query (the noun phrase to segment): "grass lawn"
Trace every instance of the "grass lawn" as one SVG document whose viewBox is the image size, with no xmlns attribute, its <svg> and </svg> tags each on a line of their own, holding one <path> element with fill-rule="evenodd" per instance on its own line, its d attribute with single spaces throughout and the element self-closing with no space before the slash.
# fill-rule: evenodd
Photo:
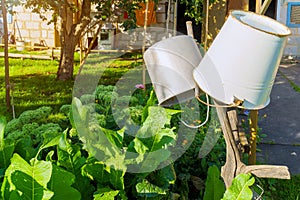
<svg viewBox="0 0 300 200">
<path fill-rule="evenodd" d="M 264 190 L 263 199 L 268 200 L 299 200 L 300 198 L 300 175 L 295 175 L 291 177 L 291 180 L 268 179 L 258 179 L 257 183 L 261 186 L 262 186 Z"/>
<path fill-rule="evenodd" d="M 65 82 L 56 81 L 56 74 L 58 63 L 58 61 L 47 60 L 47 61 L 42 60 L 16 59 L 10 59 L 10 82 L 13 86 L 11 93 L 13 97 L 13 102 L 15 107 L 16 117 L 25 110 L 34 109 L 44 105 L 51 105 L 54 109 L 58 109 L 59 105 L 70 103 L 72 93 L 72 89 L 73 81 L 69 81 Z M 13 116 L 6 112 L 7 108 L 5 102 L 5 80 L 4 67 L 2 67 L 0 74 L 1 83 L 0 98 L 0 102 L 1 106 L 0 113 L 8 117 Z M 4 60 L 2 57 L 0 60 L 0 65 L 4 66 Z"/>
<path fill-rule="evenodd" d="M 74 82 L 74 80 L 66 81 L 65 82 L 56 80 L 56 74 L 59 64 L 57 60 L 51 60 L 9 59 L 10 67 L 10 82 L 13 86 L 11 93 L 13 97 L 13 102 L 16 115 L 17 116 L 26 110 L 33 109 L 46 105 L 51 106 L 56 112 L 63 104 L 70 104 L 72 99 L 72 93 Z M 109 62 L 109 65 L 103 64 L 97 65 L 100 70 L 104 71 L 99 84 L 113 84 L 132 66 L 136 64 L 136 60 L 119 59 Z M 4 63 L 4 59 L 0 57 L 0 66 L 2 66 L 0 73 L 1 86 L 0 93 L 0 114 L 6 116 L 8 120 L 12 118 L 12 113 L 8 113 L 7 110 L 5 100 L 5 82 Z M 79 67 L 78 56 L 76 56 L 76 65 L 74 69 L 74 75 L 77 75 Z M 101 56 L 97 55 L 98 61 L 104 59 L 108 56 Z"/>
</svg>

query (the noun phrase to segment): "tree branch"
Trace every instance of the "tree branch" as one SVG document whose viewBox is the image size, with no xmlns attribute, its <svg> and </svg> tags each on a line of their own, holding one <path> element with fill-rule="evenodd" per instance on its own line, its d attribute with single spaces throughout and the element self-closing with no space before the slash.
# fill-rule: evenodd
<svg viewBox="0 0 300 200">
<path fill-rule="evenodd" d="M 91 20 L 90 14 L 91 12 L 91 0 L 83 0 L 82 3 L 81 10 L 81 14 L 79 19 L 79 23 L 77 24 L 75 24 L 74 34 L 76 38 L 79 38 L 84 29 L 85 29 L 90 22 Z"/>
</svg>

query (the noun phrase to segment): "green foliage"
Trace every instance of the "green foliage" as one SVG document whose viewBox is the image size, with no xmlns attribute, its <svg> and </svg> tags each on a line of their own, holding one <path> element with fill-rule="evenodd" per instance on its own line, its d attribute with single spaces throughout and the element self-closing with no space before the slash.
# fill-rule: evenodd
<svg viewBox="0 0 300 200">
<path fill-rule="evenodd" d="M 18 195 L 19 199 L 29 200 L 32 199 L 49 199 L 53 196 L 53 192 L 47 189 L 47 184 L 51 178 L 52 166 L 51 162 L 47 161 L 38 161 L 34 159 L 29 164 L 17 154 L 14 154 L 11 160 L 11 165 L 7 169 L 5 173 L 5 180 L 2 186 L 2 193 L 6 200 L 12 198 L 11 195 Z"/>
<path fill-rule="evenodd" d="M 30 110 L 23 113 L 17 118 L 7 123 L 6 127 L 4 132 L 5 142 L 12 144 L 7 146 L 12 150 L 13 145 L 14 147 L 14 152 L 22 156 L 25 160 L 29 161 L 31 158 L 35 157 L 41 145 L 44 145 L 50 141 L 54 138 L 61 135 L 62 129 L 58 124 L 50 123 L 46 123 L 47 119 L 51 112 L 51 107 L 42 107 L 35 110 Z M 8 142 L 12 140 L 14 142 Z"/>
<path fill-rule="evenodd" d="M 161 195 L 166 195 L 167 193 L 167 191 L 157 186 L 152 184 L 148 181 L 146 180 L 142 180 L 142 182 L 141 182 L 136 185 L 136 189 L 139 195 L 139 196 L 146 197 L 147 199 L 160 196 Z"/>
<path fill-rule="evenodd" d="M 202 22 L 203 18 L 203 5 L 205 1 L 203 0 L 179 0 L 180 3 L 185 5 L 186 6 L 185 15 L 195 20 L 196 24 L 198 24 Z M 209 0 L 210 3 L 212 3 L 216 1 L 217 0 Z"/>
<path fill-rule="evenodd" d="M 41 123 L 42 121 L 46 121 L 47 118 L 50 114 L 52 109 L 49 107 L 45 107 L 42 107 L 35 110 L 29 110 L 22 113 L 19 117 L 19 118 L 13 120 L 9 122 L 8 123 L 5 129 L 5 136 L 9 134 L 11 134 L 16 131 L 21 131 L 24 126 L 26 127 L 27 124 L 37 123 Z"/>
<path fill-rule="evenodd" d="M 10 160 L 12 156 L 15 146 L 14 142 L 13 140 L 5 139 L 4 136 L 4 130 L 6 125 L 6 121 L 4 117 L 0 117 L 0 162 L 1 172 L 5 171 L 6 169 L 10 164 Z M 3 175 L 4 174 L 1 174 L 1 178 Z"/>
<path fill-rule="evenodd" d="M 222 197 L 225 191 L 224 181 L 220 180 L 220 172 L 218 168 L 219 167 L 213 166 L 209 168 L 207 174 L 206 187 L 204 197 L 203 199 L 206 200 L 220 200 Z"/>
<path fill-rule="evenodd" d="M 206 149 L 207 154 L 205 157 L 199 158 L 199 151 L 204 149 L 202 147 L 210 136 L 212 134 L 216 134 L 220 129 L 213 129 L 216 128 L 215 123 L 210 120 L 205 126 L 201 127 L 194 138 L 185 137 L 187 141 L 192 140 L 193 141 L 190 146 L 186 151 L 179 159 L 175 161 L 174 166 L 178 177 L 175 184 L 175 191 L 179 193 L 187 199 L 195 199 L 199 198 L 199 192 L 200 194 L 200 199 L 204 198 L 205 185 L 205 181 L 209 167 L 215 165 L 220 168 L 225 162 L 226 152 L 226 148 L 224 140 L 222 137 L 218 139 L 217 143 L 214 146 L 208 153 Z M 187 129 L 185 135 L 190 135 L 192 130 Z M 208 132 L 212 130 L 212 133 Z"/>
<path fill-rule="evenodd" d="M 252 191 L 249 187 L 253 185 L 256 179 L 249 174 L 239 174 L 233 181 L 231 186 L 226 191 L 222 199 L 223 200 L 251 200 L 253 196 L 253 192 Z"/>
<path fill-rule="evenodd" d="M 84 165 L 86 161 L 86 158 L 82 155 L 81 151 L 81 147 L 80 144 L 72 144 L 70 139 L 67 138 L 67 132 L 64 132 L 63 137 L 60 141 L 57 147 L 57 164 L 58 166 L 63 168 L 70 172 L 72 172 L 75 177 L 75 182 L 74 186 L 81 194 L 83 199 L 90 199 L 93 193 L 93 187 L 90 183 L 87 177 L 84 177 L 81 173 L 81 169 Z"/>
<path fill-rule="evenodd" d="M 291 177 L 291 180 L 287 180 L 269 179 L 256 178 L 257 181 L 260 186 L 263 187 L 264 192 L 263 197 L 263 199 L 268 200 L 279 200 L 283 199 L 290 200 L 295 200 L 300 199 L 300 186 L 299 188 L 300 182 L 300 175 L 295 175 Z M 262 191 L 257 191 L 258 194 L 262 193 L 260 192 Z"/>
<path fill-rule="evenodd" d="M 166 147 L 174 145 L 176 135 L 171 125 L 171 117 L 181 111 L 166 109 L 152 105 L 155 101 L 153 94 L 150 102 L 143 101 L 147 103 L 144 108 L 137 104 L 137 98 L 119 97 L 115 99 L 114 89 L 107 86 L 99 86 L 95 93 L 96 104 L 102 104 L 101 110 L 93 103 L 87 103 L 91 101 L 81 101 L 75 98 L 73 102 L 72 117 L 73 115 L 72 124 L 77 121 L 77 128 L 80 132 L 84 131 L 86 133 L 81 136 L 85 142 L 87 150 L 91 153 L 95 152 L 94 155 L 105 159 L 101 162 L 93 162 L 86 165 L 83 168 L 84 175 L 106 188 L 105 191 L 97 189 L 97 195 L 93 196 L 99 198 L 98 192 L 104 195 L 116 195 L 124 199 L 128 192 L 141 197 L 145 197 L 145 191 L 141 192 L 140 187 L 143 183 L 148 182 L 151 187 L 158 191 L 163 191 L 170 192 L 170 185 L 175 183 L 176 176 L 172 167 L 164 168 L 153 172 L 161 162 L 165 161 L 171 155 Z M 146 107 L 148 112 L 144 112 L 145 120 L 139 129 L 135 130 L 136 138 L 125 137 L 125 132 L 131 130 L 128 123 L 122 130 L 111 121 L 111 102 L 118 101 L 118 105 L 129 102 L 129 106 L 132 111 L 138 111 L 141 116 Z M 138 169 L 143 169 L 142 174 L 134 176 L 129 182 L 129 186 L 125 187 L 124 181 L 128 180 L 125 171 L 127 167 L 136 165 Z M 117 149 L 123 149 L 127 152 L 134 152 L 137 156 L 137 160 L 129 159 Z M 106 123 L 98 123 L 97 113 L 104 112 L 107 114 L 105 119 Z M 100 124 L 109 124 L 113 129 L 102 128 Z M 136 116 L 135 112 L 129 113 Z M 113 189 L 120 192 L 113 192 Z M 140 95 L 140 93 L 135 93 L 135 95 Z M 139 120 L 143 119 L 140 115 Z M 161 194 L 153 194 L 154 196 Z M 92 136 L 97 134 L 97 137 Z M 92 109 L 94 107 L 96 112 Z"/>
<path fill-rule="evenodd" d="M 167 159 L 171 155 L 166 146 L 174 145 L 174 141 L 177 135 L 173 132 L 173 128 L 169 128 L 172 116 L 180 111 L 176 111 L 160 108 L 162 107 L 148 107 L 148 116 L 142 126 L 135 133 L 136 137 L 131 141 L 127 141 L 128 145 L 128 151 L 137 153 L 144 163 L 139 167 L 145 168 L 146 171 L 152 171 L 156 169 L 159 164 Z M 87 148 L 91 151 L 95 151 L 105 157 L 109 158 L 106 162 L 111 162 L 110 165 L 117 166 L 123 166 L 125 163 L 125 157 L 117 149 L 122 147 L 122 142 L 124 138 L 124 134 L 119 134 L 120 132 L 115 132 L 107 129 L 103 129 L 99 124 L 95 122 L 93 117 L 95 113 L 90 110 L 90 105 L 83 105 L 78 99 L 74 99 L 73 110 L 73 114 L 76 118 L 77 124 L 80 124 L 80 129 L 77 125 L 77 129 L 81 132 L 85 132 L 82 136 L 86 142 Z M 113 161 L 108 157 L 114 156 Z M 156 159 L 151 158 L 155 155 Z M 120 170 L 125 168 L 121 167 Z M 93 136 L 97 134 L 97 137 Z M 153 162 L 157 160 L 157 163 Z M 131 164 L 137 164 L 136 162 Z"/>
<path fill-rule="evenodd" d="M 198 153 L 208 128 L 204 126 L 198 132 L 193 143 L 184 155 L 174 163 L 169 163 L 164 168 L 156 169 L 164 162 L 169 162 L 172 147 L 176 144 L 178 137 L 177 116 L 182 110 L 168 109 L 157 106 L 157 100 L 153 92 L 137 90 L 132 97 L 125 96 L 120 99 L 112 86 L 100 86 L 95 93 L 74 99 L 74 104 L 62 106 L 60 115 L 70 118 L 70 122 L 63 124 L 67 127 L 63 130 L 60 124 L 53 123 L 51 109 L 45 107 L 23 113 L 17 118 L 7 123 L 4 118 L 0 118 L 0 137 L 1 199 L 69 199 L 115 199 L 119 200 L 138 199 L 220 199 L 224 191 L 224 184 L 220 179 L 219 169 L 225 158 L 225 142 L 221 139 L 209 155 L 202 159 L 198 158 Z M 225 193 L 222 199 L 248 199 L 252 197 L 252 192 L 249 187 L 254 183 L 254 179 L 249 175 L 241 175 L 235 178 L 232 185 Z M 121 104 L 126 103 L 131 111 L 126 119 L 123 127 L 119 127 L 112 116 L 112 103 L 117 101 Z M 135 167 L 137 173 L 127 173 L 128 167 Z M 136 119 L 138 126 L 128 121 L 133 115 Z M 185 139 L 190 140 L 189 135 L 189 128 L 185 133 Z M 105 106 L 97 110 L 98 103 Z M 128 152 L 134 153 L 135 157 L 128 156 Z M 82 131 L 86 131 L 87 135 L 82 135 Z M 75 123 L 78 119 L 83 123 Z M 129 133 L 135 135 L 130 137 Z"/>
<path fill-rule="evenodd" d="M 115 200 L 115 197 L 118 195 L 119 191 L 111 189 L 107 187 L 103 188 L 99 188 L 95 193 L 94 196 L 94 200 Z"/>
<path fill-rule="evenodd" d="M 54 194 L 51 200 L 59 200 L 66 199 L 79 200 L 81 199 L 81 195 L 78 190 L 74 189 L 76 188 L 71 187 L 74 182 L 75 182 L 75 178 L 74 174 L 63 169 L 55 165 L 53 165 L 52 174 L 51 178 L 47 185 L 50 190 L 54 192 Z"/>
</svg>

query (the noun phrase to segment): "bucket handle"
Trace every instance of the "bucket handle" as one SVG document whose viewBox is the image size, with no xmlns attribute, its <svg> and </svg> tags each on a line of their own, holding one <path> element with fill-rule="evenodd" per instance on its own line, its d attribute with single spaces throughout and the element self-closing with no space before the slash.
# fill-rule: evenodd
<svg viewBox="0 0 300 200">
<path fill-rule="evenodd" d="M 238 99 L 232 104 L 228 105 L 218 105 L 210 104 L 209 101 L 209 97 L 207 93 L 205 93 L 206 98 L 206 102 L 200 99 L 200 97 L 199 92 L 200 94 L 199 88 L 196 88 L 195 92 L 195 96 L 198 101 L 203 104 L 207 106 L 206 118 L 204 122 L 199 125 L 195 126 L 190 125 L 185 122 L 180 118 L 179 119 L 183 124 L 189 128 L 191 128 L 196 129 L 201 127 L 205 125 L 208 121 L 209 117 L 210 107 L 216 107 L 220 108 L 221 107 L 226 108 L 230 108 L 234 107 L 242 109 L 246 109 L 245 107 L 241 106 L 240 105 L 244 102 Z"/>
<path fill-rule="evenodd" d="M 207 93 L 206 95 L 206 101 L 205 105 L 207 105 L 207 107 L 206 118 L 204 122 L 199 125 L 195 126 L 190 125 L 185 122 L 180 118 L 179 117 L 180 122 L 181 122 L 186 126 L 189 128 L 191 128 L 195 129 L 199 128 L 203 126 L 208 122 L 210 109 L 209 102 L 209 97 Z M 198 93 L 196 89 L 196 96 L 198 96 L 197 93 Z"/>
<path fill-rule="evenodd" d="M 240 105 L 244 102 L 241 100 L 237 99 L 234 103 L 227 105 L 218 105 L 210 104 L 207 100 L 206 102 L 200 99 L 198 94 L 196 97 L 199 102 L 206 105 L 206 106 L 220 108 L 230 108 L 234 107 L 242 109 L 247 109 L 244 107 Z M 206 92 L 205 94 L 207 95 Z"/>
</svg>

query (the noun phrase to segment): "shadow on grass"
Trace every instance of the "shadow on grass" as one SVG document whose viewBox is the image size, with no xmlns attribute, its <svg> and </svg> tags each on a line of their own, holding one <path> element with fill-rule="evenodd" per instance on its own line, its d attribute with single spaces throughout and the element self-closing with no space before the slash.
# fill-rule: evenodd
<svg viewBox="0 0 300 200">
<path fill-rule="evenodd" d="M 16 117 L 26 110 L 30 110 L 38 108 L 42 106 L 51 106 L 54 112 L 58 111 L 61 106 L 65 104 L 70 104 L 72 100 L 72 95 L 74 84 L 74 80 L 66 81 L 64 82 L 56 80 L 57 61 L 50 61 L 28 60 L 10 59 L 10 82 L 14 87 L 11 93 L 13 97 L 13 101 Z M 81 77 L 84 79 L 97 80 L 98 84 L 107 85 L 114 85 L 125 72 L 142 64 L 141 60 L 126 60 L 118 59 L 118 56 L 114 56 L 108 55 L 104 56 L 98 55 L 91 55 L 84 67 L 85 67 L 86 77 Z M 7 111 L 5 100 L 5 88 L 4 73 L 0 73 L 1 88 L 0 89 L 0 115 L 5 115 L 9 121 L 12 117 L 12 113 Z M 83 85 L 81 89 L 80 93 L 89 93 L 93 91 L 83 91 L 87 88 L 92 88 Z M 74 67 L 75 72 L 79 71 L 77 66 Z M 0 64 L 5 61 L 0 59 Z M 85 83 L 89 84 L 89 80 Z"/>
<path fill-rule="evenodd" d="M 55 110 L 53 111 L 58 111 L 61 106 L 62 105 L 71 103 L 72 95 L 72 89 L 74 81 L 66 81 L 64 82 L 56 80 L 56 75 L 54 74 L 45 75 L 37 74 L 26 75 L 14 76 L 10 78 L 10 81 L 13 85 L 13 89 L 11 92 L 13 102 L 16 115 L 17 116 L 26 110 L 35 109 L 42 106 L 50 106 Z M 2 84 L 1 91 L 0 103 L 1 107 L 0 112 L 3 115 L 7 116 L 8 119 L 11 118 L 12 114 L 7 112 L 5 101 L 5 94 L 4 77 L 2 76 L 0 77 Z"/>
<path fill-rule="evenodd" d="M 16 117 L 18 117 L 24 111 L 38 108 L 42 106 L 50 106 L 53 108 L 53 112 L 57 112 L 62 105 L 71 103 L 72 99 L 74 80 L 66 81 L 60 81 L 56 80 L 56 73 L 50 74 L 31 74 L 14 76 L 10 77 L 10 81 L 14 88 L 11 92 L 13 99 L 14 108 Z M 123 67 L 118 68 L 107 68 L 104 72 L 101 77 L 94 73 L 90 73 L 82 77 L 83 78 L 91 80 L 96 79 L 98 80 L 98 84 L 109 85 L 114 85 L 122 76 L 129 68 Z M 7 111 L 5 100 L 5 91 L 4 76 L 0 76 L 1 84 L 0 95 L 0 114 L 6 116 L 9 121 L 12 117 L 12 113 Z M 81 94 L 87 93 L 91 93 L 94 91 L 84 91 L 85 89 L 91 87 L 86 87 L 85 88 L 83 84 Z M 90 82 L 86 82 L 87 85 Z"/>
</svg>

